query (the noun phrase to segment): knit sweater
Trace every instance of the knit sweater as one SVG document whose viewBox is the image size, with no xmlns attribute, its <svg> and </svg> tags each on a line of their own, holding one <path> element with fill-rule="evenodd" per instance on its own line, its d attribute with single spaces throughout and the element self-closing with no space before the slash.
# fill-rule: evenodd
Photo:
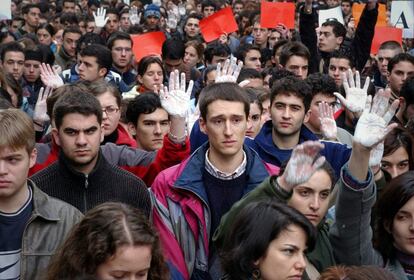
<svg viewBox="0 0 414 280">
<path fill-rule="evenodd" d="M 49 195 L 60 199 L 74 206 L 84 213 L 90 209 L 102 203 L 111 201 L 125 203 L 140 209 L 149 217 L 151 206 L 150 198 L 145 184 L 142 180 L 130 173 L 108 163 L 99 151 L 98 159 L 93 171 L 88 175 L 78 172 L 72 168 L 63 153 L 59 153 L 59 160 L 48 167 L 37 173 L 31 178 L 37 185 L 40 189 Z"/>
</svg>

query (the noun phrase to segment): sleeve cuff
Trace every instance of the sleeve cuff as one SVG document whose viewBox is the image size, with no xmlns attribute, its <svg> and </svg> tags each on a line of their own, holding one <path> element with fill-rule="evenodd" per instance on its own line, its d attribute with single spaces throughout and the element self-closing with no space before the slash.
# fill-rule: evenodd
<svg viewBox="0 0 414 280">
<path fill-rule="evenodd" d="M 365 181 L 360 181 L 353 177 L 349 172 L 348 162 L 343 167 L 341 172 L 341 176 L 343 180 L 343 181 L 346 185 L 354 190 L 360 190 L 364 189 L 369 186 L 369 185 L 373 178 L 373 174 L 369 168 L 368 171 L 367 177 Z"/>
</svg>

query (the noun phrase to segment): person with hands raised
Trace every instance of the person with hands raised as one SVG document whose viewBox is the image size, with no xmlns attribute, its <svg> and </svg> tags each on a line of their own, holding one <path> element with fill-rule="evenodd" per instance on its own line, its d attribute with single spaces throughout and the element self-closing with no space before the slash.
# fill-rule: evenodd
<svg viewBox="0 0 414 280">
<path fill-rule="evenodd" d="M 102 7 L 99 7 L 96 12 L 93 13 L 93 18 L 94 16 L 95 22 L 96 27 L 94 31 L 94 32 L 98 34 L 100 33 L 102 29 L 106 24 L 109 19 L 110 18 L 106 16 L 106 9 Z"/>
<path fill-rule="evenodd" d="M 269 177 L 255 189 L 234 205 L 232 208 L 222 219 L 219 226 L 214 235 L 213 240 L 218 248 L 224 246 L 223 242 L 229 233 L 230 223 L 234 220 L 235 215 L 249 203 L 269 199 L 285 203 L 300 212 L 316 227 L 318 232 L 315 249 L 306 254 L 307 262 L 306 273 L 307 279 L 317 279 L 320 272 L 335 264 L 334 255 L 329 240 L 329 227 L 325 220 L 325 216 L 328 210 L 331 191 L 335 182 L 334 173 L 328 162 L 320 153 L 325 145 L 318 141 L 307 141 L 295 147 L 285 168 L 282 168 L 281 174 Z"/>
<path fill-rule="evenodd" d="M 43 132 L 45 128 L 45 124 L 49 122 L 50 120 L 49 116 L 47 114 L 47 104 L 46 100 L 51 94 L 53 90 L 51 87 L 45 87 L 47 88 L 42 87 L 39 92 L 38 98 L 35 107 L 33 115 L 33 120 L 34 126 L 36 133 L 40 132 L 41 133 Z"/>
<path fill-rule="evenodd" d="M 42 63 L 40 67 L 41 74 L 40 75 L 42 83 L 47 87 L 54 89 L 55 89 L 65 84 L 63 80 L 59 75 L 57 71 L 48 64 Z"/>
</svg>

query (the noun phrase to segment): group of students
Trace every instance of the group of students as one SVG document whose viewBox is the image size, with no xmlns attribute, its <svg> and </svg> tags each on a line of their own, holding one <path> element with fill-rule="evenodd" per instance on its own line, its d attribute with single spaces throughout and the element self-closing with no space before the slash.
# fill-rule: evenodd
<svg viewBox="0 0 414 280">
<path fill-rule="evenodd" d="M 290 30 L 281 24 L 272 29 L 260 26 L 260 3 L 256 1 L 163 1 L 159 2 L 131 1 L 128 6 L 123 1 L 67 0 L 58 1 L 12 0 L 12 19 L 3 23 L 0 38 L 0 279 L 153 279 L 258 280 L 305 279 L 317 280 L 356 279 L 414 279 L 414 51 L 413 40 L 383 42 L 375 56 L 369 54 L 378 15 L 377 0 L 367 1 L 358 25 L 354 27 L 350 0 L 296 1 L 298 30 Z M 240 29 L 235 33 L 221 35 L 216 41 L 205 43 L 200 28 L 200 21 L 230 4 Z M 141 34 L 161 30 L 166 36 L 161 55 L 149 55 L 135 61 L 131 34 Z M 330 19 L 316 29 L 319 9 L 341 6 L 346 25 Z"/>
</svg>

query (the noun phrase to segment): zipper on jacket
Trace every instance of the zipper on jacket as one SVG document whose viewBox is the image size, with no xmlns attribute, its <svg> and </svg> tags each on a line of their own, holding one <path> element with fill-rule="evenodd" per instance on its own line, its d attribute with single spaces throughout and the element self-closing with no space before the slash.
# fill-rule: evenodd
<svg viewBox="0 0 414 280">
<path fill-rule="evenodd" d="M 84 214 L 87 210 L 87 192 L 89 183 L 88 180 L 88 175 L 85 175 L 85 184 L 84 197 L 83 195 L 84 201 Z"/>
</svg>

